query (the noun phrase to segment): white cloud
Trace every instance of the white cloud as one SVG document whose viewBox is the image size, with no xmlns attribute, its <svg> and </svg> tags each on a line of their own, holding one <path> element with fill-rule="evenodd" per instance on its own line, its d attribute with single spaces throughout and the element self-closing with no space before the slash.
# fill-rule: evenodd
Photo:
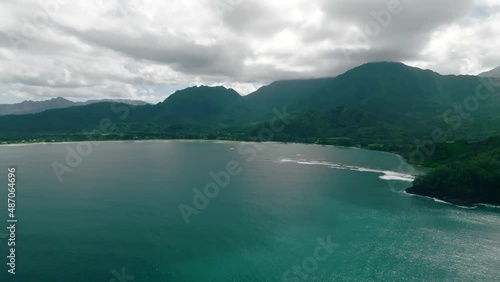
<svg viewBox="0 0 500 282">
<path fill-rule="evenodd" d="M 500 23 L 500 4 L 495 0 L 443 0 L 439 2 L 427 0 L 409 2 L 401 0 L 405 8 L 401 14 L 393 16 L 390 25 L 382 29 L 379 35 L 361 44 L 355 40 L 370 21 L 374 20 L 372 13 L 386 9 L 389 0 L 374 0 L 369 2 L 358 0 L 278 0 L 274 1 L 256 0 L 178 0 L 166 1 L 140 0 L 91 0 L 87 1 L 49 0 L 0 1 L 0 102 L 28 99 L 39 100 L 60 96 L 79 99 L 118 98 L 142 99 L 152 102 L 162 101 L 173 90 L 189 85 L 205 84 L 232 87 L 242 94 L 247 94 L 264 84 L 281 79 L 333 76 L 364 62 L 386 60 L 403 61 L 420 67 L 431 68 L 443 73 L 478 73 L 500 65 L 500 54 L 498 50 Z M 353 48 L 350 62 L 345 59 L 344 48 Z M 13 42 L 21 48 L 13 48 Z"/>
<path fill-rule="evenodd" d="M 485 71 L 490 70 L 500 65 L 500 50 L 494 46 L 500 46 L 500 38 L 498 33 L 500 30 L 500 13 L 482 17 L 470 16 L 464 18 L 452 24 L 443 27 L 433 32 L 431 39 L 421 53 L 421 61 L 408 62 L 419 67 L 432 69 L 444 74 L 478 74 Z"/>
</svg>

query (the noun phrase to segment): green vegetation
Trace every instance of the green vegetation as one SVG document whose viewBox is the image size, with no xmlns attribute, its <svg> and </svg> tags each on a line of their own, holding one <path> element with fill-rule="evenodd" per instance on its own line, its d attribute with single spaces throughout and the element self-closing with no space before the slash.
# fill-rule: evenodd
<svg viewBox="0 0 500 282">
<path fill-rule="evenodd" d="M 276 110 L 288 113 L 286 127 L 273 132 L 273 141 L 311 143 L 359 147 L 398 153 L 410 162 L 438 169 L 417 180 L 410 192 L 465 203 L 482 202 L 500 204 L 495 184 L 498 179 L 498 138 L 489 138 L 500 133 L 500 100 L 496 92 L 500 83 L 471 76 L 443 76 L 431 71 L 414 68 L 398 63 L 369 63 L 351 70 L 335 78 L 282 81 L 275 82 L 243 97 L 233 90 L 222 87 L 192 87 L 175 93 L 158 105 L 132 106 L 122 104 L 100 103 L 84 106 L 50 110 L 37 114 L 0 116 L 0 143 L 99 140 L 171 139 L 258 140 L 258 136 L 262 129 L 268 128 Z M 419 159 L 414 158 L 414 151 L 422 153 L 424 149 L 416 144 L 432 140 L 432 150 Z M 441 136 L 435 140 L 436 130 Z"/>
<path fill-rule="evenodd" d="M 410 193 L 437 198 L 457 205 L 470 206 L 479 203 L 496 205 L 500 205 L 500 137 L 493 137 L 481 142 L 467 143 L 463 142 L 442 144 L 437 150 L 433 160 L 444 163 L 424 176 L 419 176 L 412 187 L 407 190 Z"/>
</svg>

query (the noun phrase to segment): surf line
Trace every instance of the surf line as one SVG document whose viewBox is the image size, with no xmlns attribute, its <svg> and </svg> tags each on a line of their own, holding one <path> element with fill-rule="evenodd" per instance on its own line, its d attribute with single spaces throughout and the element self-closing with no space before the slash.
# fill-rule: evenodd
<svg viewBox="0 0 500 282">
<path fill-rule="evenodd" d="M 414 175 L 406 174 L 398 172 L 386 170 L 381 170 L 362 167 L 345 165 L 341 164 L 328 162 L 324 161 L 310 161 L 302 159 L 300 160 L 295 160 L 286 158 L 282 158 L 279 162 L 284 163 L 294 163 L 304 165 L 315 165 L 326 166 L 335 169 L 356 171 L 365 172 L 370 172 L 374 173 L 383 174 L 378 178 L 385 180 L 396 180 L 408 182 L 413 182 L 416 178 Z"/>
</svg>

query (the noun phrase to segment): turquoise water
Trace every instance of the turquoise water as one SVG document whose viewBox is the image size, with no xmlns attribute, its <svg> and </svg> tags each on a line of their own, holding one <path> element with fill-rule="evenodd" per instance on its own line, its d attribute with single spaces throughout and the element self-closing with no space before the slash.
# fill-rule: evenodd
<svg viewBox="0 0 500 282">
<path fill-rule="evenodd" d="M 491 208 L 463 209 L 423 198 L 409 196 L 399 192 L 411 185 L 410 176 L 390 173 L 397 170 L 403 160 L 392 154 L 355 149 L 293 144 L 262 144 L 255 150 L 255 144 L 200 142 L 155 142 L 98 142 L 85 152 L 78 164 L 58 180 L 52 165 L 55 161 L 66 166 L 67 147 L 77 151 L 77 144 L 48 144 L 0 147 L 1 171 L 0 178 L 5 188 L 0 194 L 0 226 L 6 225 L 7 165 L 17 166 L 17 253 L 16 276 L 7 275 L 7 249 L 5 240 L 0 238 L 0 281 L 117 281 L 454 281 L 498 281 L 500 274 L 500 210 Z M 230 175 L 228 185 L 201 203 L 203 207 L 190 216 L 188 225 L 179 210 L 180 203 L 193 208 L 194 187 L 203 192 L 203 186 L 215 182 L 208 173 L 226 171 L 229 162 L 235 175 Z M 327 249 L 319 242 L 329 242 Z"/>
</svg>

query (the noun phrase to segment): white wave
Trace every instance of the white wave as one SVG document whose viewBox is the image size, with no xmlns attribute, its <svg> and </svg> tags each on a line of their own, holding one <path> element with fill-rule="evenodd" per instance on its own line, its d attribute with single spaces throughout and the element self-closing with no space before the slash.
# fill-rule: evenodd
<svg viewBox="0 0 500 282">
<path fill-rule="evenodd" d="M 385 175 L 384 175 L 379 178 L 386 180 L 397 180 L 409 182 L 413 182 L 415 180 L 415 176 L 391 171 L 384 171 Z"/>
<path fill-rule="evenodd" d="M 477 206 L 481 206 L 483 207 L 496 209 L 500 209 L 500 206 L 493 205 L 487 204 L 477 204 Z"/>
<path fill-rule="evenodd" d="M 316 160 L 309 161 L 304 159 L 296 160 L 284 158 L 279 161 L 285 163 L 295 163 L 305 165 L 318 165 L 327 166 L 331 168 L 345 170 L 357 171 L 364 172 L 369 172 L 383 174 L 378 178 L 385 180 L 396 180 L 409 182 L 413 182 L 415 179 L 414 175 L 405 174 L 393 171 L 381 170 L 374 169 L 362 167 L 345 165 L 337 163 L 333 163 L 324 161 L 314 161 Z"/>
<path fill-rule="evenodd" d="M 438 203 L 448 204 L 453 205 L 450 203 L 436 198 L 431 197 L 432 200 Z"/>
<path fill-rule="evenodd" d="M 401 193 L 408 196 L 417 197 L 433 200 L 434 202 L 444 204 L 453 206 L 464 209 L 476 209 L 480 204 L 472 206 L 462 206 L 458 205 L 436 198 L 428 196 L 421 195 L 409 193 L 404 190 L 399 193 Z"/>
<path fill-rule="evenodd" d="M 417 195 L 409 193 L 405 190 L 402 190 L 398 192 L 406 196 L 415 197 L 420 197 Z"/>
</svg>

